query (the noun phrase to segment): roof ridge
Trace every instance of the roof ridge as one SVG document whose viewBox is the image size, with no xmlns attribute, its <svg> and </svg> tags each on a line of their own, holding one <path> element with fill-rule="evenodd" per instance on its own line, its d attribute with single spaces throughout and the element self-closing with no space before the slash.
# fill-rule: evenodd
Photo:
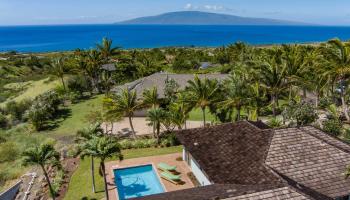
<svg viewBox="0 0 350 200">
<path fill-rule="evenodd" d="M 327 144 L 332 146 L 346 153 L 350 154 L 350 148 L 349 150 L 342 147 L 338 145 L 333 143 L 333 142 L 328 141 L 325 139 L 313 133 L 306 129 L 300 129 L 303 128 L 310 127 L 315 129 L 319 131 L 320 133 L 325 135 L 331 138 L 337 140 L 335 141 L 340 142 L 350 147 L 350 145 L 339 139 L 333 136 L 326 133 L 319 129 L 312 126 L 306 126 L 304 127 L 298 127 L 297 129 L 305 132 L 309 135 L 314 137 L 326 143 Z"/>
</svg>

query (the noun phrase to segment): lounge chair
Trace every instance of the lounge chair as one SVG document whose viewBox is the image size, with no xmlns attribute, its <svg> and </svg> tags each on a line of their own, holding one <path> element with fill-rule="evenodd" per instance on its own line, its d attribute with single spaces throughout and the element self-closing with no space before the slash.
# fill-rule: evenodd
<svg viewBox="0 0 350 200">
<path fill-rule="evenodd" d="M 162 178 L 177 185 L 181 182 L 181 176 L 177 175 L 174 175 L 170 173 L 166 172 L 162 172 L 161 174 L 161 178 Z"/>
<path fill-rule="evenodd" d="M 158 165 L 158 169 L 159 169 L 165 172 L 170 171 L 168 172 L 172 171 L 176 171 L 177 166 L 176 168 L 176 166 L 171 166 L 165 163 L 159 163 Z"/>
</svg>

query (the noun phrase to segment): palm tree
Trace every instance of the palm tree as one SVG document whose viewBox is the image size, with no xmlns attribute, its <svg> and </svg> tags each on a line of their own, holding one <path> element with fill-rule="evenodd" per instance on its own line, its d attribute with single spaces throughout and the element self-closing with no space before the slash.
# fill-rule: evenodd
<svg viewBox="0 0 350 200">
<path fill-rule="evenodd" d="M 104 62 L 108 62 L 111 56 L 116 55 L 118 52 L 119 47 L 113 47 L 112 45 L 113 41 L 112 40 L 107 38 L 103 38 L 102 43 L 96 45 L 97 49 L 99 50 L 104 61 Z"/>
<path fill-rule="evenodd" d="M 96 123 L 94 124 L 90 124 L 90 126 L 81 130 L 77 131 L 77 135 L 76 142 L 80 143 L 79 148 L 80 151 L 85 144 L 83 143 L 85 143 L 94 137 L 103 135 L 103 130 L 100 123 Z M 96 191 L 95 186 L 94 165 L 94 158 L 95 157 L 91 156 L 91 160 L 90 165 L 92 180 L 92 190 L 95 194 Z"/>
<path fill-rule="evenodd" d="M 113 98 L 115 105 L 112 109 L 116 111 L 116 112 L 123 113 L 125 117 L 126 116 L 128 117 L 131 130 L 132 130 L 133 137 L 134 139 L 136 138 L 136 134 L 133 125 L 132 120 L 134 113 L 139 107 L 139 105 L 137 101 L 137 96 L 135 91 L 130 91 L 126 88 L 122 90 L 115 96 Z"/>
<path fill-rule="evenodd" d="M 43 172 L 49 187 L 50 193 L 54 200 L 56 195 L 49 178 L 48 172 L 46 171 L 46 167 L 49 166 L 60 166 L 60 165 L 59 161 L 60 157 L 59 153 L 54 149 L 53 145 L 49 144 L 42 144 L 42 145 L 27 149 L 27 150 L 23 152 L 23 163 L 25 166 L 28 165 L 39 165 L 41 168 Z"/>
<path fill-rule="evenodd" d="M 95 136 L 89 140 L 84 144 L 81 156 L 83 158 L 86 156 L 96 157 L 100 159 L 100 172 L 102 172 L 102 175 L 104 180 L 104 184 L 106 199 L 109 200 L 107 183 L 105 169 L 105 160 L 108 158 L 116 157 L 120 160 L 124 159 L 123 158 L 118 142 L 114 139 L 113 138 L 104 136 L 105 137 L 97 137 Z"/>
<path fill-rule="evenodd" d="M 95 91 L 99 91 L 98 84 L 98 79 L 100 71 L 100 68 L 102 63 L 101 56 L 99 52 L 95 50 L 90 50 L 87 55 L 86 58 L 86 65 L 83 66 L 86 67 L 85 70 L 84 70 L 89 77 L 91 81 L 93 88 Z"/>
<path fill-rule="evenodd" d="M 205 112 L 207 107 L 212 104 L 215 100 L 217 92 L 218 92 L 219 88 L 217 80 L 210 80 L 206 78 L 202 81 L 196 74 L 193 80 L 188 81 L 188 85 L 185 90 L 186 90 L 189 96 L 189 101 L 193 102 L 194 105 L 202 110 L 203 120 L 203 125 L 206 126 L 206 117 Z"/>
<path fill-rule="evenodd" d="M 278 105 L 279 96 L 281 92 L 287 88 L 288 88 L 288 83 L 286 79 L 287 77 L 286 69 L 286 65 L 281 58 L 281 53 L 280 49 L 275 49 L 273 50 L 272 51 L 272 55 L 267 56 L 262 60 L 264 61 L 259 61 L 258 68 L 257 67 L 259 77 L 258 78 L 260 82 L 262 87 L 264 87 L 270 96 L 271 100 L 273 115 L 276 116 L 277 114 L 276 110 Z"/>
<path fill-rule="evenodd" d="M 168 116 L 167 117 L 167 112 L 165 111 L 161 108 L 152 108 L 152 109 L 148 111 L 147 116 L 147 121 L 148 121 L 155 127 L 156 131 L 154 136 L 157 140 L 158 145 L 160 141 L 160 130 L 162 121 L 166 119 Z"/>
<path fill-rule="evenodd" d="M 147 107 L 155 108 L 159 106 L 160 102 L 157 90 L 157 87 L 153 87 L 153 88 L 149 90 L 145 90 L 143 93 L 143 105 Z"/>
<path fill-rule="evenodd" d="M 143 95 L 143 105 L 147 107 L 152 107 L 150 108 L 154 109 L 159 106 L 160 102 L 158 96 L 157 87 L 153 87 L 152 89 L 148 90 L 144 90 Z M 153 126 L 153 134 L 155 134 L 156 125 L 154 123 Z"/>
<path fill-rule="evenodd" d="M 304 81 L 303 78 L 305 74 L 307 69 L 308 69 L 306 64 L 305 66 L 305 55 L 308 52 L 304 51 L 304 50 L 302 46 L 298 45 L 283 45 L 282 48 L 282 58 L 285 62 L 286 66 L 286 73 L 287 79 L 289 83 L 289 100 L 291 100 L 292 96 L 292 94 L 293 86 L 298 85 L 303 86 Z"/>
<path fill-rule="evenodd" d="M 64 80 L 64 76 L 67 72 L 67 68 L 65 64 L 65 59 L 62 57 L 58 58 L 56 58 L 51 61 L 50 66 L 50 70 L 51 74 L 52 74 L 61 80 L 62 85 L 64 89 L 65 92 L 66 90 L 66 86 Z"/>
<path fill-rule="evenodd" d="M 111 73 L 106 71 L 102 71 L 102 73 L 100 75 L 100 82 L 104 90 L 105 96 L 109 96 L 110 94 L 110 90 L 111 90 L 113 85 L 113 81 Z"/>
<path fill-rule="evenodd" d="M 341 100 L 342 104 L 343 112 L 347 120 L 350 121 L 350 117 L 348 111 L 348 107 L 346 101 L 346 92 L 347 86 L 346 82 L 350 73 L 350 42 L 344 43 L 338 39 L 334 39 L 329 41 L 324 49 L 325 58 L 329 61 L 329 67 L 325 70 L 325 75 L 333 77 L 339 85 Z"/>
<path fill-rule="evenodd" d="M 225 87 L 226 92 L 227 90 L 226 99 L 219 103 L 223 108 L 235 108 L 237 112 L 237 116 L 235 120 L 240 121 L 241 111 L 242 107 L 246 105 L 249 101 L 251 91 L 247 80 L 244 76 L 237 74 L 234 73 L 230 75 L 228 80 L 224 83 Z"/>
</svg>

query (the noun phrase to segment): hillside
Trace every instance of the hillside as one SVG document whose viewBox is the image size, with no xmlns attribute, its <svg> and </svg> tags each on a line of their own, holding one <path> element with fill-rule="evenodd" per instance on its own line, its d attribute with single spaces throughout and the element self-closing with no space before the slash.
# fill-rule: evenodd
<svg viewBox="0 0 350 200">
<path fill-rule="evenodd" d="M 147 24 L 152 25 L 150 24 L 158 25 L 156 24 L 163 25 L 305 25 L 305 23 L 272 19 L 258 18 L 243 17 L 231 15 L 204 12 L 194 11 L 182 11 L 178 12 L 172 12 L 159 15 L 155 16 L 151 16 L 138 18 L 120 22 L 116 24 Z"/>
</svg>

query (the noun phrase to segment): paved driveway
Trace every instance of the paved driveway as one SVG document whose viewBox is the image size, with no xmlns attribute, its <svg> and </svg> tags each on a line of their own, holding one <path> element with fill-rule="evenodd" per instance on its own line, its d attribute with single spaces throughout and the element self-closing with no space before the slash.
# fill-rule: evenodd
<svg viewBox="0 0 350 200">
<path fill-rule="evenodd" d="M 136 135 L 140 136 L 144 135 L 148 135 L 153 133 L 153 127 L 148 125 L 149 123 L 146 119 L 145 117 L 136 117 L 132 120 Z M 131 134 L 131 130 L 128 118 L 124 118 L 124 119 L 120 121 L 113 124 L 113 129 L 112 133 L 115 134 L 122 136 L 128 136 Z M 204 125 L 202 123 L 201 121 L 187 121 L 186 128 L 190 129 L 191 128 L 198 128 Z M 107 130 L 111 130 L 111 125 L 107 123 L 108 124 L 103 124 L 102 123 L 102 127 L 105 131 L 106 129 L 106 125 L 107 125 Z"/>
</svg>

